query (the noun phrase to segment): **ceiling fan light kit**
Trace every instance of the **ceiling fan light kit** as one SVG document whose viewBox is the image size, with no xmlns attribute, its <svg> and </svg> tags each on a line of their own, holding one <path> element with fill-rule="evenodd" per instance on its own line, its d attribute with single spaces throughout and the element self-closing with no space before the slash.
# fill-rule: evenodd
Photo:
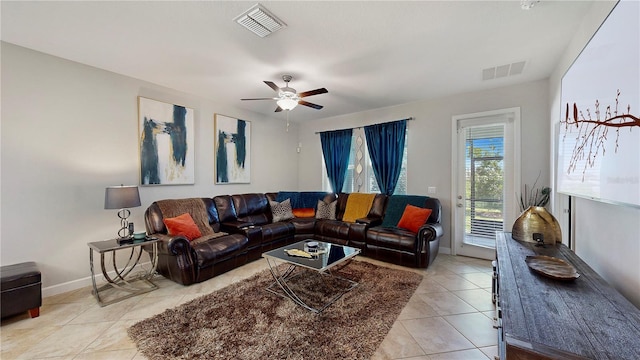
<svg viewBox="0 0 640 360">
<path fill-rule="evenodd" d="M 299 104 L 319 110 L 323 108 L 323 106 L 308 102 L 301 99 L 308 96 L 328 93 L 327 88 L 321 88 L 305 92 L 299 93 L 293 88 L 289 87 L 289 83 L 292 79 L 292 75 L 283 75 L 282 78 L 285 82 L 285 86 L 281 88 L 271 81 L 264 81 L 268 86 L 278 93 L 278 96 L 273 98 L 260 98 L 240 99 L 243 100 L 275 100 L 278 106 L 274 112 L 279 112 L 283 110 L 292 110 Z"/>
<path fill-rule="evenodd" d="M 281 109 L 286 110 L 291 110 L 295 108 L 298 104 L 298 101 L 292 98 L 283 98 L 279 100 L 278 99 L 277 104 Z"/>
</svg>

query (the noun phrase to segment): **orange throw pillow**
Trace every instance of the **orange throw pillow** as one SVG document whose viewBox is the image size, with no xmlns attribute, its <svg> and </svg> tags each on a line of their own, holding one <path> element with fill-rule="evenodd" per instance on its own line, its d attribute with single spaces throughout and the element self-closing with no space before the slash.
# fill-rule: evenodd
<svg viewBox="0 0 640 360">
<path fill-rule="evenodd" d="M 407 205 L 402 216 L 396 227 L 408 230 L 414 233 L 417 233 L 420 227 L 425 224 L 431 213 L 433 209 L 426 209 L 418 207 L 411 205 Z"/>
<path fill-rule="evenodd" d="M 202 235 L 198 227 L 189 213 L 186 213 L 173 218 L 168 218 L 162 219 L 167 228 L 170 235 L 182 235 L 186 237 L 189 241 L 196 239 L 202 236 Z"/>
<path fill-rule="evenodd" d="M 300 208 L 296 209 L 292 209 L 293 215 L 298 218 L 310 218 L 315 217 L 315 209 L 313 208 Z"/>
</svg>

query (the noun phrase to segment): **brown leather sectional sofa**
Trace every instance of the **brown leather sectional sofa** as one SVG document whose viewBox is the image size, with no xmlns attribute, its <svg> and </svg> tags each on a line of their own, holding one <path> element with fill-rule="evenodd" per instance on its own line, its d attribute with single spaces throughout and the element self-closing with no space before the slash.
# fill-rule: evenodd
<svg viewBox="0 0 640 360">
<path fill-rule="evenodd" d="M 443 232 L 441 224 L 441 205 L 438 199 L 424 196 L 409 196 L 405 198 L 420 207 L 433 209 L 430 217 L 416 234 L 406 230 L 382 225 L 390 198 L 397 196 L 376 195 L 368 215 L 354 223 L 342 221 L 349 194 L 299 192 L 303 195 L 320 195 L 326 203 L 336 200 L 336 220 L 309 218 L 295 218 L 274 223 L 269 201 L 276 201 L 280 193 L 256 193 L 218 196 L 211 198 L 164 200 L 152 203 L 144 214 L 147 234 L 161 239 L 157 271 L 166 277 L 183 285 L 201 282 L 261 257 L 263 252 L 305 239 L 312 239 L 360 248 L 364 256 L 408 267 L 427 268 L 436 257 Z M 191 241 L 182 236 L 170 236 L 163 221 L 164 217 L 175 217 L 181 212 L 205 212 L 206 214 L 190 214 L 194 216 L 202 215 L 207 218 L 213 233 Z M 401 204 L 404 198 L 400 196 L 391 202 Z M 190 205 L 200 201 L 204 204 L 204 211 L 201 205 L 194 207 Z"/>
</svg>

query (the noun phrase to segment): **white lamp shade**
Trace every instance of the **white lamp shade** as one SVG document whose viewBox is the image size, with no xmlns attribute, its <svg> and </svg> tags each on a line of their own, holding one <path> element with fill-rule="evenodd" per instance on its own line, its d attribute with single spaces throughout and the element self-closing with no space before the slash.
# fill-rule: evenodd
<svg viewBox="0 0 640 360">
<path fill-rule="evenodd" d="M 107 187 L 105 191 L 105 209 L 120 209 L 136 207 L 141 206 L 139 194 L 138 186 L 125 186 L 115 186 Z"/>
<path fill-rule="evenodd" d="M 285 98 L 277 101 L 278 106 L 284 110 L 291 110 L 297 106 L 298 105 L 298 101 L 290 98 Z"/>
</svg>

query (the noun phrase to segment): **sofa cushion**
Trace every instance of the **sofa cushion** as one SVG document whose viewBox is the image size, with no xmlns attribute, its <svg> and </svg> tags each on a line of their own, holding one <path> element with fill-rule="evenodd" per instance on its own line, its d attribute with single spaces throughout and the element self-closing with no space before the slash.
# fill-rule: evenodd
<svg viewBox="0 0 640 360">
<path fill-rule="evenodd" d="M 287 199 L 281 202 L 275 201 L 269 201 L 270 205 L 274 224 L 276 222 L 287 220 L 294 218 L 294 213 L 293 215 L 291 205 L 290 200 L 291 199 Z"/>
<path fill-rule="evenodd" d="M 426 222 L 430 215 L 432 211 L 431 209 L 426 209 L 408 204 L 401 218 L 396 227 L 408 230 L 414 233 L 417 233 L 420 227 Z"/>
<path fill-rule="evenodd" d="M 375 227 L 369 229 L 367 232 L 366 239 L 367 245 L 373 245 L 378 247 L 403 251 L 414 252 L 416 247 L 416 235 L 413 233 L 407 230 L 395 228 Z"/>
<path fill-rule="evenodd" d="M 288 238 L 293 238 L 295 234 L 295 227 L 293 223 L 287 222 L 279 222 L 277 223 L 265 224 L 260 227 L 262 234 L 262 244 L 278 240 Z"/>
<path fill-rule="evenodd" d="M 292 209 L 292 210 L 294 217 L 299 218 L 311 218 L 315 217 L 315 209 L 313 208 L 299 208 L 297 209 Z"/>
<path fill-rule="evenodd" d="M 186 237 L 190 241 L 203 236 L 198 227 L 189 213 L 184 213 L 184 214 L 171 218 L 164 218 L 163 220 L 168 230 L 168 235 L 182 235 Z"/>
<path fill-rule="evenodd" d="M 370 210 L 372 204 L 376 194 L 351 193 L 348 198 L 345 210 L 342 221 L 354 223 L 358 218 L 366 217 Z"/>
<path fill-rule="evenodd" d="M 308 218 L 301 218 L 297 217 L 289 221 L 294 225 L 296 235 L 308 235 L 309 238 L 313 238 L 316 220 L 314 217 Z"/>
<path fill-rule="evenodd" d="M 229 235 L 228 233 L 220 231 L 221 232 L 215 232 L 211 234 L 205 235 L 195 239 L 190 243 L 193 244 L 191 245 L 200 243 L 205 242 L 224 236 Z"/>
<path fill-rule="evenodd" d="M 350 223 L 346 223 L 342 221 L 338 220 L 324 220 L 320 221 L 317 221 L 315 225 L 315 233 L 322 237 L 340 239 L 348 240 L 349 238 Z"/>
<path fill-rule="evenodd" d="M 238 234 L 232 234 L 205 241 L 197 241 L 192 243 L 192 246 L 197 255 L 197 263 L 200 268 L 206 267 L 230 258 L 246 251 L 248 240 L 244 235 Z"/>
<path fill-rule="evenodd" d="M 383 220 L 381 226 L 386 227 L 396 227 L 403 214 L 405 209 L 408 204 L 419 207 L 424 207 L 427 196 L 407 195 L 393 195 L 389 197 Z"/>
<path fill-rule="evenodd" d="M 321 200 L 318 200 L 317 204 L 316 219 L 323 219 L 336 220 L 336 212 L 337 200 L 333 201 L 328 204 Z"/>
</svg>

